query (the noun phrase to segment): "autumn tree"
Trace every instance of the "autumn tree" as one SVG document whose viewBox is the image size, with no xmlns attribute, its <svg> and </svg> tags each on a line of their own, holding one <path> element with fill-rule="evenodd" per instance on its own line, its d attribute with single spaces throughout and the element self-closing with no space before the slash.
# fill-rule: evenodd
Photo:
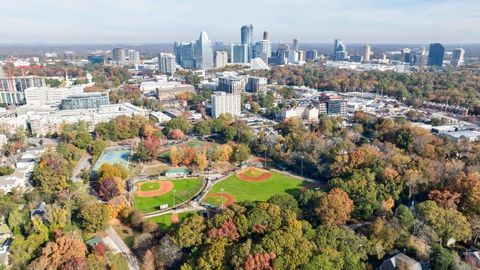
<svg viewBox="0 0 480 270">
<path fill-rule="evenodd" d="M 147 136 L 149 137 L 145 137 L 142 141 L 142 146 L 144 147 L 146 155 L 151 159 L 157 159 L 161 152 L 161 148 L 162 142 L 160 138 L 156 136 Z"/>
<path fill-rule="evenodd" d="M 103 179 L 98 183 L 98 195 L 104 200 L 108 200 L 120 194 L 120 190 L 118 186 L 117 185 L 117 181 L 115 181 L 115 178 L 111 177 Z"/>
<path fill-rule="evenodd" d="M 85 259 L 86 250 L 86 246 L 81 239 L 76 238 L 70 235 L 60 235 L 56 236 L 54 241 L 49 243 L 43 248 L 40 256 L 32 263 L 31 268 L 34 269 L 58 269 L 62 268 L 65 264 L 71 260 L 75 260 L 81 258 Z"/>
<path fill-rule="evenodd" d="M 315 210 L 322 223 L 326 225 L 338 225 L 345 224 L 350 218 L 350 214 L 354 207 L 353 203 L 346 192 L 338 188 L 334 188 L 327 194 L 321 197 Z"/>
<path fill-rule="evenodd" d="M 208 161 L 206 155 L 202 153 L 197 153 L 194 160 L 197 167 L 200 172 L 202 172 L 206 169 L 208 165 Z"/>
<path fill-rule="evenodd" d="M 204 233 L 206 226 L 204 218 L 200 216 L 195 215 L 186 218 L 174 232 L 172 237 L 173 241 L 181 247 L 186 248 L 191 247 L 200 243 L 204 237 Z"/>
<path fill-rule="evenodd" d="M 181 151 L 181 150 L 174 146 L 172 146 L 169 151 L 169 157 L 170 161 L 174 167 L 180 164 L 182 160 L 183 157 L 181 156 L 183 155 Z"/>
<path fill-rule="evenodd" d="M 231 158 L 233 161 L 238 162 L 242 162 L 246 160 L 250 157 L 251 153 L 250 154 L 250 149 L 247 145 L 243 144 L 238 144 L 234 146 L 233 151 Z"/>
<path fill-rule="evenodd" d="M 100 168 L 98 172 L 98 176 L 99 181 L 100 181 L 107 178 L 113 178 L 118 177 L 122 179 L 126 179 L 128 176 L 128 172 L 125 167 L 117 163 L 112 165 L 108 163 L 104 163 Z"/>
<path fill-rule="evenodd" d="M 187 166 L 191 165 L 195 158 L 196 153 L 195 152 L 192 147 L 186 146 L 188 147 L 183 148 L 183 152 L 182 163 L 183 165 Z"/>
</svg>

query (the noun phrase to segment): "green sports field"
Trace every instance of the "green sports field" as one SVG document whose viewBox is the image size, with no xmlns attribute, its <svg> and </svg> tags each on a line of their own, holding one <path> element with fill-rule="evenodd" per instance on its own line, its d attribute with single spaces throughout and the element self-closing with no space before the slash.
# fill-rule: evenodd
<svg viewBox="0 0 480 270">
<path fill-rule="evenodd" d="M 135 194 L 134 197 L 135 205 L 135 209 L 139 210 L 146 213 L 155 211 L 160 210 L 160 206 L 167 203 L 170 208 L 173 204 L 177 205 L 187 200 L 191 197 L 198 191 L 199 191 L 202 185 L 202 180 L 199 178 L 188 178 L 186 179 L 180 179 L 170 180 L 174 185 L 173 190 L 169 192 L 159 196 L 153 197 L 140 197 Z M 142 191 L 156 190 L 148 184 L 142 185 Z M 143 190 L 144 185 L 146 189 L 147 190 Z"/>
<path fill-rule="evenodd" d="M 168 229 L 171 228 L 172 224 L 172 215 L 171 213 L 163 215 L 153 217 L 147 219 L 150 220 L 158 224 L 160 228 L 164 229 Z M 186 217 L 190 215 L 194 215 L 198 212 L 194 211 L 189 211 L 191 212 L 187 212 L 179 213 L 178 215 L 179 221 L 181 221 Z"/>
<path fill-rule="evenodd" d="M 308 183 L 298 178 L 272 171 L 269 172 L 273 175 L 270 179 L 258 182 L 250 182 L 241 180 L 234 174 L 219 182 L 214 185 L 207 194 L 207 196 L 204 200 L 206 203 L 218 206 L 225 202 L 225 199 L 221 198 L 208 197 L 209 194 L 226 193 L 234 196 L 234 201 L 239 202 L 248 200 L 253 201 L 265 201 L 275 194 L 287 193 L 295 196 L 301 192 L 301 188 L 308 184 Z"/>
</svg>

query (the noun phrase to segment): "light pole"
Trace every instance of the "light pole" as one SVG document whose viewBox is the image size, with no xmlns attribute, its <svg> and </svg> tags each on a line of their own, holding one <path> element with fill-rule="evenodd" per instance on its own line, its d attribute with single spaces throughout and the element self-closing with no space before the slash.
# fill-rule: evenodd
<svg viewBox="0 0 480 270">
<path fill-rule="evenodd" d="M 303 164 L 304 156 L 301 156 L 301 176 L 303 179 Z"/>
<path fill-rule="evenodd" d="M 176 190 L 174 188 L 173 190 L 173 206 L 172 207 L 176 206 L 175 205 L 175 194 Z"/>
<path fill-rule="evenodd" d="M 224 201 L 222 200 L 221 208 L 223 209 L 224 207 Z M 222 195 L 224 192 L 224 188 L 221 188 L 220 190 Z"/>
</svg>

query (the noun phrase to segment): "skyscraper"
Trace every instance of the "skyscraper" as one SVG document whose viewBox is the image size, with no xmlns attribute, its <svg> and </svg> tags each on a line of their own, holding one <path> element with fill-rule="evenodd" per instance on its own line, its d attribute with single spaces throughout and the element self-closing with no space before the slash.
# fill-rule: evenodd
<svg viewBox="0 0 480 270">
<path fill-rule="evenodd" d="M 368 44 L 367 43 L 364 47 L 363 52 L 363 60 L 364 62 L 368 62 L 370 61 L 371 51 L 371 46 Z"/>
<path fill-rule="evenodd" d="M 126 56 L 125 49 L 123 48 L 114 48 L 112 51 L 112 57 L 116 64 L 121 65 L 127 64 L 126 63 Z"/>
<path fill-rule="evenodd" d="M 299 51 L 299 40 L 298 38 L 294 38 L 293 41 L 293 50 L 295 51 Z"/>
<path fill-rule="evenodd" d="M 199 39 L 197 40 L 196 47 L 195 55 L 196 63 L 196 67 L 205 70 L 211 69 L 214 67 L 213 60 L 213 54 L 212 43 L 209 39 L 207 34 L 204 30 L 200 35 Z"/>
<path fill-rule="evenodd" d="M 253 58 L 261 58 L 263 62 L 267 63 L 268 65 L 268 60 L 271 56 L 271 45 L 269 40 L 268 39 L 268 32 L 265 31 L 263 35 L 263 40 L 256 43 L 254 47 L 253 54 Z"/>
<path fill-rule="evenodd" d="M 215 54 L 215 67 L 218 68 L 222 68 L 226 66 L 228 62 L 228 52 L 224 51 L 216 51 Z"/>
<path fill-rule="evenodd" d="M 245 25 L 241 27 L 241 44 L 247 44 L 251 45 L 253 42 L 253 25 L 251 24 L 249 25 Z"/>
<path fill-rule="evenodd" d="M 175 59 L 177 64 L 184 68 L 195 68 L 196 66 L 195 55 L 195 43 L 193 42 L 175 42 L 174 45 Z"/>
<path fill-rule="evenodd" d="M 173 54 L 165 53 L 160 53 L 159 58 L 159 69 L 160 73 L 165 74 L 172 75 L 176 70 L 176 62 L 175 57 Z"/>
<path fill-rule="evenodd" d="M 335 39 L 334 45 L 334 49 L 333 60 L 343 61 L 349 59 L 348 54 L 347 50 L 346 52 L 346 47 L 341 39 Z"/>
<path fill-rule="evenodd" d="M 464 60 L 465 50 L 462 48 L 456 48 L 458 49 L 454 49 L 452 55 L 452 66 L 457 67 L 461 66 L 464 64 Z"/>
<path fill-rule="evenodd" d="M 437 66 L 441 67 L 443 64 L 444 54 L 445 50 L 444 46 L 439 43 L 432 43 L 434 44 L 430 44 L 430 46 L 428 58 L 428 65 L 431 66 Z"/>
<path fill-rule="evenodd" d="M 231 47 L 231 55 L 230 60 L 231 58 L 231 63 L 244 64 L 249 63 L 250 61 L 250 45 L 246 44 L 232 44 Z"/>
</svg>

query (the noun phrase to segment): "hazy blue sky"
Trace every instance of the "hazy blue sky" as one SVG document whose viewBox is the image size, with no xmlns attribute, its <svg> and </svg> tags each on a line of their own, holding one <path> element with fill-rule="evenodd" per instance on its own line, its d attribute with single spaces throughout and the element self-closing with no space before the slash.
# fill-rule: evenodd
<svg viewBox="0 0 480 270">
<path fill-rule="evenodd" d="M 270 33 L 270 39 L 276 42 L 289 41 L 297 35 L 301 42 L 330 42 L 335 38 L 341 38 L 350 43 L 426 43 L 435 41 L 449 43 L 471 43 L 480 42 L 480 0 L 297 0 L 293 1 L 281 0 L 0 0 L 0 43 L 21 42 L 91 43 L 96 42 L 161 43 L 176 40 L 192 40 L 197 38 L 201 30 L 207 31 L 211 39 L 216 41 L 239 42 L 239 28 L 244 24 L 254 24 L 254 40 L 260 39 L 262 32 L 267 29 Z"/>
</svg>

